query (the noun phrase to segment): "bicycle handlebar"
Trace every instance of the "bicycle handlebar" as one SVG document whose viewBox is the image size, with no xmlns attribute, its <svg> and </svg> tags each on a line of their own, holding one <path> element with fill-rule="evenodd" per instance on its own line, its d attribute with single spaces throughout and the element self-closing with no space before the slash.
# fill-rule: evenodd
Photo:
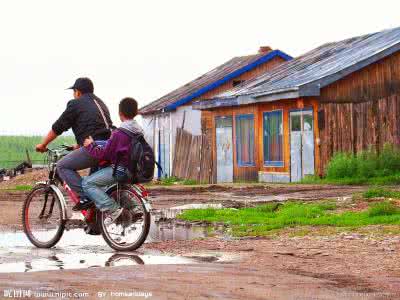
<svg viewBox="0 0 400 300">
<path fill-rule="evenodd" d="M 50 149 L 51 148 L 47 148 L 47 152 L 54 152 L 66 150 L 69 151 L 73 151 L 74 149 L 74 147 L 70 145 L 66 145 L 64 144 L 62 145 L 61 145 L 57 147 Z"/>
</svg>

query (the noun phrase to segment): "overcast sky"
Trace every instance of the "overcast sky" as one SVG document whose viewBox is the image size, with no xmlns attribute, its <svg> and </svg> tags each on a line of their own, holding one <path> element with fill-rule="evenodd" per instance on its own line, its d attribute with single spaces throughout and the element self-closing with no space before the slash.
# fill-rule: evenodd
<svg viewBox="0 0 400 300">
<path fill-rule="evenodd" d="M 117 104 L 122 97 L 131 96 L 137 99 L 141 106 L 156 99 L 235 56 L 256 53 L 260 45 L 268 45 L 275 49 L 279 49 L 293 56 L 297 56 L 321 44 L 363 34 L 400 26 L 400 4 L 398 0 L 363 1 L 337 0 L 333 1 L 311 0 L 294 1 L 212 0 L 108 1 L 92 0 L 34 0 L 0 0 L 0 104 L 0 134 L 44 134 L 65 108 L 66 104 L 72 97 L 71 91 L 64 89 L 73 83 L 76 77 L 88 76 L 94 81 L 95 93 L 107 103 L 111 110 L 113 119 L 117 121 Z"/>
</svg>

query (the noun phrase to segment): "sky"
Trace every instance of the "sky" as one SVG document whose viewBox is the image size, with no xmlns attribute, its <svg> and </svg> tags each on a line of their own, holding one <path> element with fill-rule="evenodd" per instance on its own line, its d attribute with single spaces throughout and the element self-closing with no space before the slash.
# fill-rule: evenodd
<svg viewBox="0 0 400 300">
<path fill-rule="evenodd" d="M 111 111 L 113 119 L 118 126 L 117 110 L 119 101 L 126 96 L 134 97 L 142 106 L 158 98 L 235 56 L 255 54 L 260 46 L 270 46 L 296 57 L 324 43 L 400 26 L 400 0 L 363 1 L 355 0 L 316 1 L 312 0 L 293 1 L 223 0 L 189 0 L 131 1 L 117 0 L 112 1 L 92 0 L 0 0 L 0 134 L 37 135 L 46 134 L 72 98 L 72 92 L 65 89 L 73 84 L 77 77 L 87 76 L 93 80 L 96 94 L 106 102 Z"/>
</svg>

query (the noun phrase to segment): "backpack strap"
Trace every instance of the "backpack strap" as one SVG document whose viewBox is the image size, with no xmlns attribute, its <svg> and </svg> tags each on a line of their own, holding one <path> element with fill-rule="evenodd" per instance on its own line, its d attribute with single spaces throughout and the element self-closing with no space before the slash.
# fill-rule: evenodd
<svg viewBox="0 0 400 300">
<path fill-rule="evenodd" d="M 155 163 L 158 168 L 159 170 L 160 168 L 161 173 L 165 173 L 163 171 L 163 169 L 160 164 L 156 161 L 155 162 Z"/>
</svg>

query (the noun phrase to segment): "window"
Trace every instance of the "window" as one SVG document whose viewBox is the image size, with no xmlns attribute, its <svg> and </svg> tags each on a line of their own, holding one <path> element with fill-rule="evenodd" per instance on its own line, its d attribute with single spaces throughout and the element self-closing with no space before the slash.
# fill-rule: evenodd
<svg viewBox="0 0 400 300">
<path fill-rule="evenodd" d="M 251 115 L 240 115 L 236 116 L 236 133 L 237 155 L 237 162 L 239 166 L 255 166 L 254 155 L 254 117 L 251 113 Z"/>
<path fill-rule="evenodd" d="M 263 131 L 264 133 L 263 137 L 264 141 L 264 164 L 267 166 L 283 166 L 283 137 L 282 110 L 279 111 L 265 112 L 264 115 Z"/>
<path fill-rule="evenodd" d="M 235 87 L 243 83 L 245 80 L 233 80 L 232 86 Z"/>
</svg>

